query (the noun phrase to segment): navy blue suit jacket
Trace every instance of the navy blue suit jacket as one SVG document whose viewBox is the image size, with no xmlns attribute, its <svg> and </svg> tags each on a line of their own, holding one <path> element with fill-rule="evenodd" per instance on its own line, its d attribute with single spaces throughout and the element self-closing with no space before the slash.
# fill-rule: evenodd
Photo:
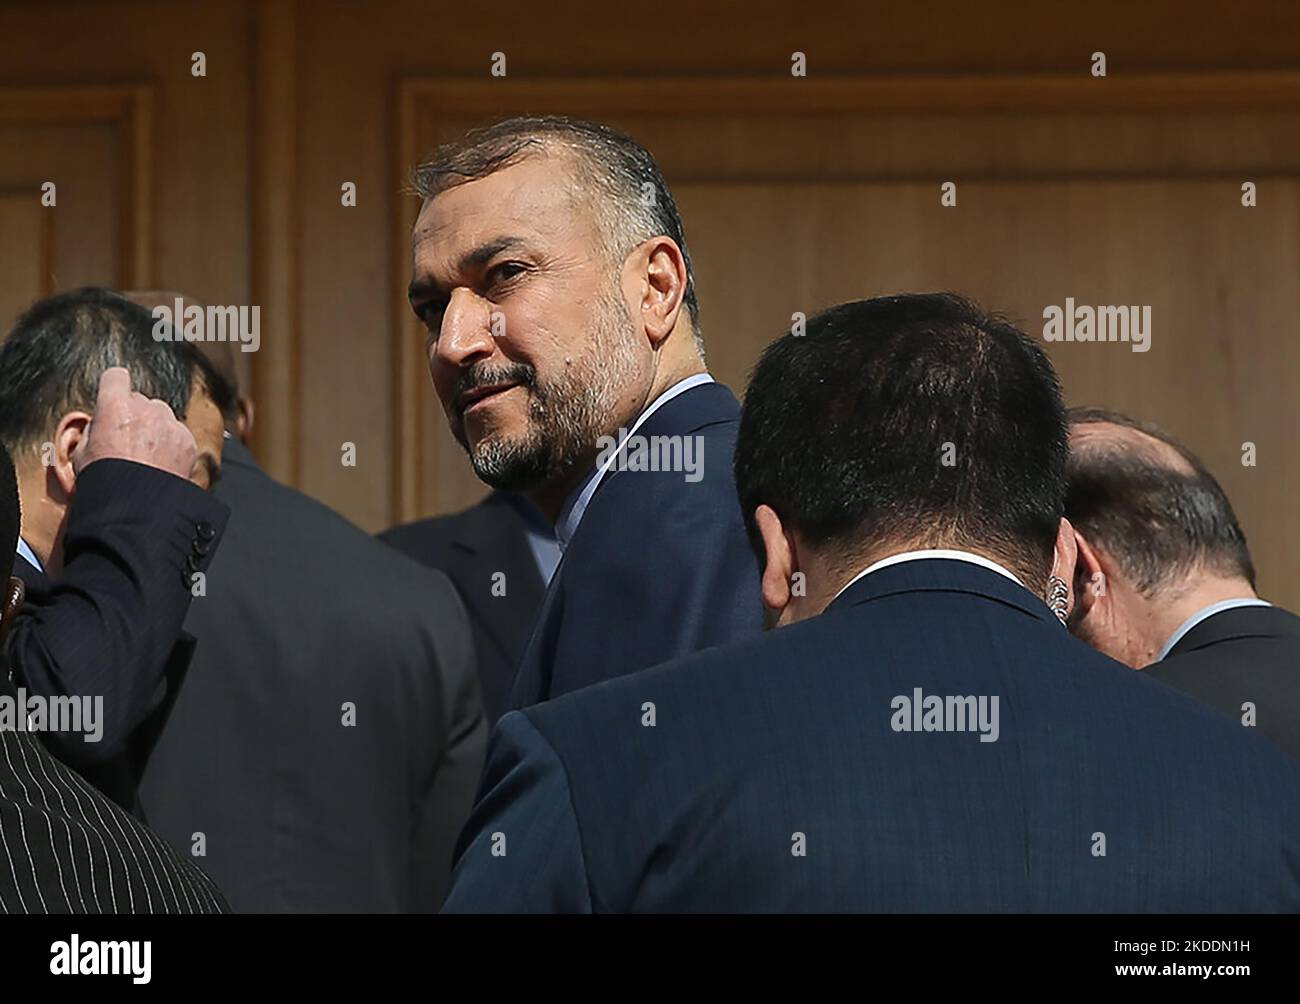
<svg viewBox="0 0 1300 1004">
<path fill-rule="evenodd" d="M 1120 665 L 1071 637 L 1036 596 L 994 571 L 956 560 L 922 559 L 886 567 L 854 583 L 822 615 L 744 643 L 705 652 L 503 717 L 491 741 L 485 795 L 462 836 L 448 911 L 1135 911 L 1300 911 L 1300 769 L 1270 744 L 1169 687 Z M 975 731 L 896 731 L 898 698 L 922 695 L 999 697 L 997 740 L 983 743 Z"/>
<path fill-rule="evenodd" d="M 710 383 L 689 389 L 659 407 L 636 432 L 641 436 L 698 436 L 703 448 L 702 477 L 693 483 L 680 471 L 609 470 L 592 497 L 554 575 L 515 680 L 509 707 L 520 708 L 709 647 L 758 634 L 763 624 L 757 565 L 745 532 L 734 485 L 733 460 L 740 408 L 733 394 L 722 384 Z"/>
<path fill-rule="evenodd" d="M 78 477 L 63 536 L 63 571 L 53 580 L 18 556 L 13 573 L 24 580 L 27 595 L 5 641 L 16 684 L 44 697 L 78 696 L 103 697 L 103 734 L 98 742 L 86 742 L 83 734 L 42 733 L 42 740 L 55 756 L 73 768 L 123 808 L 141 815 L 137 788 L 145 766 L 178 693 L 196 644 L 181 628 L 192 601 L 192 574 L 206 571 L 230 513 L 226 506 L 187 480 L 150 466 L 119 459 L 102 459 L 87 466 Z"/>
</svg>

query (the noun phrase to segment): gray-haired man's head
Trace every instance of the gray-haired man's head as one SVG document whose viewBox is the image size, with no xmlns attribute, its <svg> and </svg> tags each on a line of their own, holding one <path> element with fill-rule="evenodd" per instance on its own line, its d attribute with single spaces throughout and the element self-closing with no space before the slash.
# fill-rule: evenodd
<svg viewBox="0 0 1300 1004">
<path fill-rule="evenodd" d="M 631 139 L 603 125 L 557 117 L 528 117 L 498 123 L 444 147 L 414 172 L 415 189 L 424 201 L 413 235 L 412 308 L 425 324 L 431 374 L 454 435 L 467 450 L 478 476 L 495 487 L 532 493 L 544 510 L 597 453 L 597 440 L 629 422 L 666 385 L 703 368 L 692 268 L 677 207 L 652 156 Z"/>
<path fill-rule="evenodd" d="M 1253 597 L 1255 570 L 1242 528 L 1222 487 L 1195 454 L 1158 427 L 1117 412 L 1094 408 L 1071 409 L 1066 515 L 1081 539 L 1072 630 L 1091 645 L 1136 668 L 1150 664 L 1181 621 L 1217 598 Z"/>
</svg>

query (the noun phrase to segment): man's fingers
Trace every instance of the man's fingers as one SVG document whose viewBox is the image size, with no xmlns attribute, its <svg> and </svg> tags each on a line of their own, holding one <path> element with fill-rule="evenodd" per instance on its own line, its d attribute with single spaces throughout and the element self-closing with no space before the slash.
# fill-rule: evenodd
<svg viewBox="0 0 1300 1004">
<path fill-rule="evenodd" d="M 129 398 L 132 392 L 131 387 L 131 378 L 128 370 L 122 367 L 110 367 L 103 372 L 99 383 L 96 410 L 110 401 Z"/>
<path fill-rule="evenodd" d="M 175 415 L 170 405 L 160 399 L 148 399 L 148 406 L 161 418 L 165 418 L 175 422 Z"/>
</svg>

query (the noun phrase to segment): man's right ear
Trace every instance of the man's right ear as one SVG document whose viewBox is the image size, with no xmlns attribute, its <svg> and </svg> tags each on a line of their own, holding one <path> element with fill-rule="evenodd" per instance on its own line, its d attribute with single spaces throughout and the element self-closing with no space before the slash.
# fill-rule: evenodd
<svg viewBox="0 0 1300 1004">
<path fill-rule="evenodd" d="M 6 637 L 12 621 L 21 608 L 25 597 L 25 586 L 23 580 L 17 577 L 9 577 L 3 596 L 3 607 L 0 613 L 0 643 Z"/>
<path fill-rule="evenodd" d="M 761 592 L 765 605 L 778 614 L 788 606 L 791 600 L 791 584 L 793 574 L 796 570 L 794 549 L 777 513 L 770 507 L 764 504 L 755 509 L 755 521 L 763 542 L 766 558 L 761 580 Z"/>
<path fill-rule="evenodd" d="M 58 423 L 52 445 L 52 456 L 48 456 L 44 447 L 42 461 L 49 466 L 64 495 L 69 498 L 75 493 L 76 474 L 73 465 L 73 457 L 77 450 L 84 445 L 92 419 L 91 415 L 83 411 L 71 411 L 64 415 Z"/>
<path fill-rule="evenodd" d="M 1075 528 L 1074 533 L 1077 551 L 1077 559 L 1075 569 L 1075 602 L 1077 606 L 1076 619 L 1087 615 L 1106 593 L 1106 578 L 1099 555 L 1080 532 Z"/>
</svg>

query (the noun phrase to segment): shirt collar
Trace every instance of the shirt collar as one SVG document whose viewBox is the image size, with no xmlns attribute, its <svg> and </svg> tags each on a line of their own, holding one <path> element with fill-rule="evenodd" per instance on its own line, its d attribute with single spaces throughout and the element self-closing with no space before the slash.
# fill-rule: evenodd
<svg viewBox="0 0 1300 1004">
<path fill-rule="evenodd" d="M 1024 583 L 1016 576 L 1001 565 L 981 555 L 962 550 L 952 549 L 924 549 L 898 553 L 875 562 L 860 572 L 840 589 L 832 600 L 836 599 L 855 583 L 870 574 L 883 568 L 908 561 L 934 558 L 964 561 L 981 566 L 1002 575 L 1024 588 Z"/>
<path fill-rule="evenodd" d="M 549 584 L 559 562 L 561 553 L 555 537 L 555 529 L 549 521 L 534 505 L 521 495 L 503 492 L 502 496 L 521 518 L 524 530 L 533 558 L 545 584 Z"/>
<path fill-rule="evenodd" d="M 599 468 L 594 468 L 578 487 L 572 492 L 562 508 L 555 527 L 555 535 L 560 546 L 563 550 L 572 538 L 591 499 L 606 473 L 614 463 L 625 441 L 657 410 L 674 398 L 695 387 L 715 382 L 707 372 L 685 378 L 666 390 L 641 412 L 636 421 L 624 435 L 617 449 L 613 449 Z"/>
<path fill-rule="evenodd" d="M 25 559 L 40 572 L 44 574 L 43 565 L 32 549 L 24 539 L 19 537 L 17 543 L 16 553 Z"/>
<path fill-rule="evenodd" d="M 1219 612 L 1240 607 L 1259 606 L 1271 606 L 1269 602 L 1256 598 L 1238 598 L 1220 601 L 1203 608 L 1184 621 L 1165 643 L 1157 655 L 1155 661 L 1162 661 L 1183 637 L 1200 623 Z"/>
</svg>

